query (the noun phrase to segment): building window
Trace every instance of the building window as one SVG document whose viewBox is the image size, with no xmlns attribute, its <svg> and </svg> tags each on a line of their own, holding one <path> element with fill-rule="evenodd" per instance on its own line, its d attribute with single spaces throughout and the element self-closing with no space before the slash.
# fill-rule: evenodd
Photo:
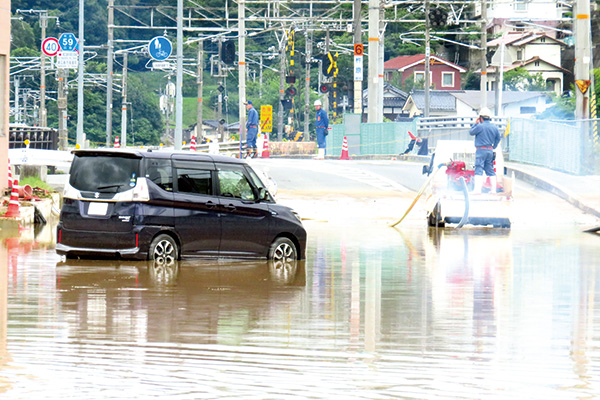
<svg viewBox="0 0 600 400">
<path fill-rule="evenodd" d="M 442 72 L 442 87 L 454 87 L 454 72 Z"/>
<path fill-rule="evenodd" d="M 524 106 L 520 107 L 520 113 L 523 114 L 535 114 L 536 112 L 536 107 L 528 106 Z"/>
<path fill-rule="evenodd" d="M 416 82 L 423 81 L 424 83 L 425 72 L 423 71 L 415 71 L 413 77 L 414 75 L 414 81 Z M 432 72 L 431 70 L 429 75 L 430 79 L 430 83 L 429 81 L 430 87 L 432 84 Z"/>
<path fill-rule="evenodd" d="M 534 66 L 539 67 L 540 66 L 540 62 L 539 61 L 535 61 L 534 64 Z"/>
<path fill-rule="evenodd" d="M 517 50 L 516 60 L 521 61 L 523 58 L 523 51 L 521 50 Z"/>
<path fill-rule="evenodd" d="M 544 37 L 543 36 L 540 40 L 541 43 L 545 43 L 546 42 L 546 38 Z"/>
<path fill-rule="evenodd" d="M 517 12 L 526 12 L 527 10 L 527 2 L 526 4 L 525 0 L 515 0 L 513 4 L 514 6 L 514 10 Z"/>
</svg>

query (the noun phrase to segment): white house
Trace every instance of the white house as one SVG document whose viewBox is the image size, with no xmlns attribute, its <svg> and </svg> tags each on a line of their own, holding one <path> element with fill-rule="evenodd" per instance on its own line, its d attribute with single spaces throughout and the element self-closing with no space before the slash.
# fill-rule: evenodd
<svg viewBox="0 0 600 400">
<path fill-rule="evenodd" d="M 527 92 L 509 91 L 503 91 L 502 96 L 501 117 L 528 117 L 543 112 L 552 105 L 548 92 L 532 91 Z M 481 95 L 480 91 L 474 90 L 466 91 L 451 93 L 456 99 L 456 115 L 463 117 L 477 116 L 481 106 Z M 493 111 L 496 104 L 495 91 L 487 91 L 487 107 Z"/>
<path fill-rule="evenodd" d="M 492 35 L 512 30 L 527 30 L 539 28 L 546 26 L 549 27 L 547 33 L 551 36 L 556 36 L 558 31 L 551 29 L 558 27 L 565 12 L 571 12 L 573 11 L 566 1 L 559 0 L 487 0 L 487 18 L 490 23 Z M 481 2 L 475 2 L 475 16 L 481 15 Z"/>
<path fill-rule="evenodd" d="M 464 90 L 460 91 L 430 91 L 430 117 L 476 117 L 481 107 L 481 94 L 479 90 Z M 526 118 L 545 111 L 548 107 L 552 106 L 548 92 L 534 91 L 525 92 L 511 91 L 503 91 L 502 98 L 501 117 L 522 117 Z M 422 116 L 424 107 L 424 91 L 414 91 L 409 97 L 403 109 L 411 117 Z M 496 104 L 495 91 L 487 91 L 487 106 L 490 110 L 494 110 Z"/>
<path fill-rule="evenodd" d="M 533 73 L 541 73 L 547 85 L 547 89 L 559 94 L 563 92 L 564 75 L 571 73 L 561 67 L 561 51 L 567 45 L 563 42 L 544 33 L 532 31 L 528 32 L 511 32 L 488 42 L 488 50 L 492 55 L 490 64 L 488 68 L 488 89 L 495 89 L 497 78 L 497 72 L 502 64 L 504 72 L 521 67 Z"/>
</svg>

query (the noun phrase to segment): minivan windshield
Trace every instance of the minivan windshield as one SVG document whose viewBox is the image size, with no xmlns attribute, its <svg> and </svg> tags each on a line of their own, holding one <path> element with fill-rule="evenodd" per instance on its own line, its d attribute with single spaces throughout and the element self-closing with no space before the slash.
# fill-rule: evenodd
<svg viewBox="0 0 600 400">
<path fill-rule="evenodd" d="M 76 189 L 82 191 L 87 191 L 117 193 L 132 189 L 136 184 L 139 173 L 140 159 L 118 156 L 94 155 L 87 155 L 75 155 L 71 166 L 70 185 Z"/>
</svg>

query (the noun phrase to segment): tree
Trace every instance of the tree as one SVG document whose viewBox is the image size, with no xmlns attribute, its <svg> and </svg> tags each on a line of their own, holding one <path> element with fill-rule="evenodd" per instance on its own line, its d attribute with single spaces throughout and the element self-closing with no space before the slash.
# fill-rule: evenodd
<svg viewBox="0 0 600 400">
<path fill-rule="evenodd" d="M 543 78 L 541 73 L 532 74 L 522 66 L 515 69 L 507 71 L 504 74 L 503 81 L 505 90 L 522 91 L 535 91 L 537 90 L 542 91 L 546 90 L 546 83 Z"/>
</svg>

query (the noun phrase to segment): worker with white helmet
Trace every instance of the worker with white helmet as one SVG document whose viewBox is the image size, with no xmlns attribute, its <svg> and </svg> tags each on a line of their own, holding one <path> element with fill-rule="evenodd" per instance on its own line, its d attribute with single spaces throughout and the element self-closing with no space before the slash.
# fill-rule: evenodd
<svg viewBox="0 0 600 400">
<path fill-rule="evenodd" d="M 326 147 L 326 137 L 328 133 L 328 129 L 329 121 L 326 111 L 322 109 L 322 105 L 320 100 L 315 100 L 314 104 L 316 111 L 316 120 L 315 125 L 317 137 L 318 151 L 317 159 L 324 159 Z"/>
<path fill-rule="evenodd" d="M 474 194 L 481 194 L 483 183 L 483 172 L 485 171 L 486 175 L 490 177 L 490 182 L 491 186 L 490 193 L 496 193 L 497 179 L 493 164 L 494 156 L 494 152 L 500 141 L 501 137 L 497 126 L 491 123 L 491 112 L 487 107 L 483 107 L 479 112 L 479 116 L 470 130 L 470 135 L 475 136 L 475 140 L 476 154 L 475 161 Z"/>
</svg>

